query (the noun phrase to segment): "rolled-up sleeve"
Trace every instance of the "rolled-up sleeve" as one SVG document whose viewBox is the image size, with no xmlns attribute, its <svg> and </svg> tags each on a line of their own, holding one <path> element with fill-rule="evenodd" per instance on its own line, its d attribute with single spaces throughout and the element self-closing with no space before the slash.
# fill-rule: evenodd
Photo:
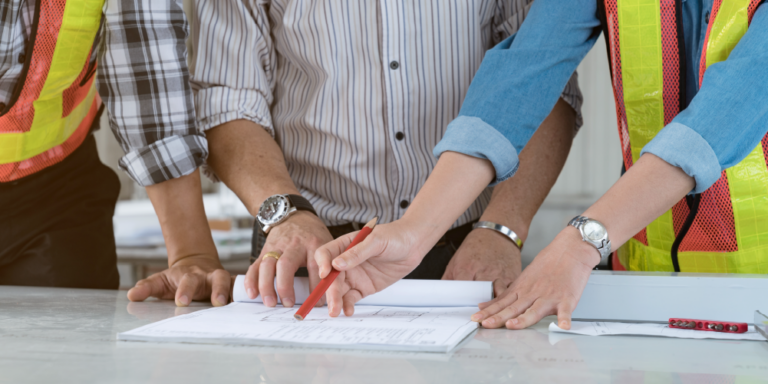
<svg viewBox="0 0 768 384">
<path fill-rule="evenodd" d="M 186 42 L 188 27 L 181 0 L 155 1 L 121 0 L 108 0 L 104 7 L 103 42 L 99 52 L 98 83 L 99 93 L 109 113 L 110 126 L 126 154 L 119 161 L 118 166 L 141 186 L 148 186 L 192 173 L 205 162 L 208 152 L 205 135 L 197 128 L 186 56 Z"/>
<path fill-rule="evenodd" d="M 706 70 L 700 90 L 692 100 L 690 105 L 683 111 L 650 142 L 643 149 L 641 154 L 652 153 L 670 164 L 678 167 L 695 179 L 696 185 L 693 192 L 700 193 L 707 189 L 718 180 L 723 170 L 737 164 L 759 145 L 768 130 L 768 71 L 768 6 L 762 4 L 756 11 L 749 29 L 725 61 L 713 64 Z"/>
<path fill-rule="evenodd" d="M 197 48 L 197 59 L 192 75 L 192 81 L 197 109 L 197 118 L 201 129 L 206 130 L 234 120 L 243 119 L 252 121 L 262 126 L 274 135 L 270 111 L 275 83 L 276 54 L 271 38 L 268 11 L 266 1 L 242 0 L 196 0 L 195 37 L 195 44 Z"/>
<path fill-rule="evenodd" d="M 600 32 L 600 23 L 596 15 L 596 2 L 588 0 L 561 1 L 557 0 L 536 0 L 518 32 L 488 51 L 468 91 L 458 117 L 449 124 L 445 135 L 433 152 L 436 157 L 446 151 L 458 152 L 490 160 L 496 170 L 496 182 L 500 182 L 512 176 L 518 167 L 517 156 L 553 108 L 560 96 L 580 112 L 581 96 L 573 76 L 575 69 L 594 44 Z M 504 138 L 504 142 L 493 145 L 480 145 L 491 137 Z M 499 135 L 493 136 L 490 131 L 496 131 Z"/>
</svg>

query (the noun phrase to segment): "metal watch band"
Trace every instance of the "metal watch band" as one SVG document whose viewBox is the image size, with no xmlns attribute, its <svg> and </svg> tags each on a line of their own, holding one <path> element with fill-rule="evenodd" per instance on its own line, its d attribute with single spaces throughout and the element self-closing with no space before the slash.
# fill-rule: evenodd
<svg viewBox="0 0 768 384">
<path fill-rule="evenodd" d="M 600 261 L 598 265 L 606 265 L 611 252 L 611 242 L 606 232 L 604 239 L 602 239 L 600 245 L 594 241 L 587 238 L 582 228 L 586 223 L 591 221 L 600 225 L 604 230 L 605 226 L 603 224 L 596 220 L 588 218 L 584 216 L 578 215 L 571 220 L 567 225 L 575 227 L 579 231 L 582 236 L 582 240 L 594 246 L 600 255 Z"/>
<path fill-rule="evenodd" d="M 300 195 L 296 195 L 290 194 L 292 195 L 285 195 L 288 199 L 293 207 L 294 207 L 298 210 L 301 210 L 310 212 L 317 216 L 318 216 L 311 203 L 307 199 Z"/>
<path fill-rule="evenodd" d="M 489 229 L 497 232 L 507 237 L 521 250 L 523 246 L 523 241 L 518 237 L 516 233 L 507 227 L 493 222 L 487 221 L 481 221 L 473 224 L 473 229 L 483 228 L 484 229 Z"/>
</svg>

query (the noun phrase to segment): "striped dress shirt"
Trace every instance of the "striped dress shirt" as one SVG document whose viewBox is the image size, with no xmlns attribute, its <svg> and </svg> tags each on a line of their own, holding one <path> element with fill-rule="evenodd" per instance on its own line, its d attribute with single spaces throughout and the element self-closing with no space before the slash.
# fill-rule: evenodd
<svg viewBox="0 0 768 384">
<path fill-rule="evenodd" d="M 248 119 L 267 129 L 282 148 L 291 178 L 327 225 L 366 221 L 377 215 L 382 223 L 400 219 L 438 161 L 431 152 L 444 133 L 447 125 L 458 115 L 465 93 L 487 50 L 519 29 L 532 0 L 377 0 L 197 0 L 193 28 L 197 58 L 191 72 L 198 122 L 203 131 L 236 119 Z M 491 197 L 488 188 L 453 226 L 457 226 L 478 218 Z M 563 98 L 580 112 L 581 97 L 575 76 L 564 91 Z"/>
</svg>

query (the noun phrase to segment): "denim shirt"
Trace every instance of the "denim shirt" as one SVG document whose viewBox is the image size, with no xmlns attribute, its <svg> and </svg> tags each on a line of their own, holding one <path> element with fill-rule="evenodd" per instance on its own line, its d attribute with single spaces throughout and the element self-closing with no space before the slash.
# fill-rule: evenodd
<svg viewBox="0 0 768 384">
<path fill-rule="evenodd" d="M 503 41 L 487 53 L 469 89 L 458 117 L 449 124 L 446 134 L 434 149 L 435 157 L 446 151 L 452 151 L 490 160 L 496 170 L 496 184 L 514 175 L 519 165 L 518 154 L 553 108 L 568 79 L 594 44 L 601 32 L 596 0 L 536 0 L 527 18 L 518 33 Z M 736 165 L 756 147 L 768 130 L 768 6 L 761 4 L 756 11 L 749 29 L 725 61 L 711 65 L 706 71 L 701 90 L 698 86 L 699 63 L 713 0 L 686 0 L 683 4 L 683 19 L 687 82 L 687 106 L 643 149 L 642 153 L 651 153 L 680 168 L 696 180 L 695 193 L 703 192 L 719 179 L 723 169 Z"/>
</svg>

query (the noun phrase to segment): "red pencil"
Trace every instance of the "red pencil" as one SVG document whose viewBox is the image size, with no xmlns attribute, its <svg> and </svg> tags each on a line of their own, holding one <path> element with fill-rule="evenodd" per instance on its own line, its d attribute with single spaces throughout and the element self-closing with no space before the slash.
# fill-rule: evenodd
<svg viewBox="0 0 768 384">
<path fill-rule="evenodd" d="M 332 267 L 331 272 L 323 279 L 321 281 L 304 302 L 294 316 L 297 320 L 301 321 L 308 315 L 310 311 L 317 303 L 337 277 L 341 272 Z M 377 222 L 377 218 L 374 218 L 364 226 L 345 250 L 345 252 L 361 242 L 371 233 Z"/>
</svg>

